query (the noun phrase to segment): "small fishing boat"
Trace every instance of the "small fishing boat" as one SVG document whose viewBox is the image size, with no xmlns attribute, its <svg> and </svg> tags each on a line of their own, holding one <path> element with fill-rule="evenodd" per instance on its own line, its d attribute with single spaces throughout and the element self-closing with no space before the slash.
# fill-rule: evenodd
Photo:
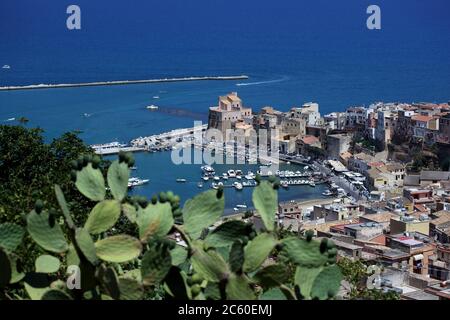
<svg viewBox="0 0 450 320">
<path fill-rule="evenodd" d="M 180 178 L 176 179 L 176 182 L 181 183 L 186 183 L 187 181 L 187 180 L 183 178 Z"/>
<path fill-rule="evenodd" d="M 234 170 L 231 169 L 227 171 L 228 176 L 231 178 L 235 178 L 236 176 L 236 174 Z"/>
<path fill-rule="evenodd" d="M 155 110 L 159 109 L 159 107 L 155 105 L 150 105 L 146 107 L 146 109 L 151 110 Z"/>
<path fill-rule="evenodd" d="M 201 169 L 205 174 L 213 174 L 215 173 L 215 169 L 213 167 L 206 165 L 204 166 L 202 166 Z"/>
</svg>

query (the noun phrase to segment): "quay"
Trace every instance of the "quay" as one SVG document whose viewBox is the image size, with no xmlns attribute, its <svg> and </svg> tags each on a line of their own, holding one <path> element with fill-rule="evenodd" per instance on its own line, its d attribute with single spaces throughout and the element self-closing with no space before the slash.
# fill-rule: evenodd
<svg viewBox="0 0 450 320">
<path fill-rule="evenodd" d="M 191 128 L 178 129 L 168 132 L 145 137 L 141 137 L 131 140 L 130 145 L 126 144 L 121 144 L 118 142 L 114 142 L 103 144 L 90 145 L 97 155 L 112 155 L 117 154 L 122 151 L 125 152 L 146 152 L 153 151 L 154 148 L 162 149 L 174 147 L 173 146 L 178 139 L 184 139 L 188 137 L 193 137 L 198 131 L 203 132 L 207 129 L 207 124 Z"/>
<path fill-rule="evenodd" d="M 16 86 L 6 86 L 0 87 L 0 91 L 24 90 L 43 89 L 69 88 L 82 87 L 107 86 L 120 85 L 143 84 L 149 84 L 171 82 L 178 82 L 201 81 L 219 81 L 242 80 L 246 80 L 250 78 L 244 74 L 239 76 L 213 76 L 193 77 L 171 78 L 156 79 L 140 80 L 130 80 L 110 81 L 90 82 L 84 83 L 62 84 L 40 84 L 36 85 Z"/>
</svg>

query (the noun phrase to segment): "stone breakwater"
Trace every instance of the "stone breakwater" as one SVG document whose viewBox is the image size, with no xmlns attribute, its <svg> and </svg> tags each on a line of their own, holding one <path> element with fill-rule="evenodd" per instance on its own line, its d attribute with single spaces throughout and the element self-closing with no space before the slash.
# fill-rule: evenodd
<svg viewBox="0 0 450 320">
<path fill-rule="evenodd" d="M 136 84 L 150 84 L 154 83 L 175 82 L 202 81 L 219 81 L 242 80 L 246 80 L 250 78 L 244 74 L 239 76 L 215 76 L 193 77 L 171 78 L 156 79 L 140 80 L 129 80 L 113 81 L 91 82 L 84 83 L 62 84 L 44 84 L 21 86 L 6 86 L 0 87 L 0 91 L 17 90 L 49 89 L 60 88 L 88 87 L 97 86 L 127 85 Z"/>
</svg>

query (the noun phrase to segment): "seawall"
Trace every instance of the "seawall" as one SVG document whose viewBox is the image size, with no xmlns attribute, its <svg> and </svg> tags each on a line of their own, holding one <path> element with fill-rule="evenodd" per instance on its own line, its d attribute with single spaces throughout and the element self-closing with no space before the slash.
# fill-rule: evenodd
<svg viewBox="0 0 450 320">
<path fill-rule="evenodd" d="M 140 80 L 130 80 L 114 81 L 92 82 L 83 83 L 63 84 L 41 84 L 37 85 L 17 86 L 6 86 L 0 87 L 0 91 L 25 90 L 43 89 L 66 88 L 82 87 L 103 86 L 123 85 L 140 84 L 150 84 L 155 83 L 176 82 L 201 81 L 220 81 L 241 80 L 245 80 L 249 78 L 248 76 L 244 75 L 238 76 L 215 76 L 193 77 L 171 78 L 158 79 Z"/>
</svg>

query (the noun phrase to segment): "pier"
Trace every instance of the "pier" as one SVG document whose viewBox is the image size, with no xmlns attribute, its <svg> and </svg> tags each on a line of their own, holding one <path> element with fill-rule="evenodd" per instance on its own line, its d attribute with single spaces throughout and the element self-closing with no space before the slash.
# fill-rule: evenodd
<svg viewBox="0 0 450 320">
<path fill-rule="evenodd" d="M 171 78 L 156 79 L 140 80 L 128 80 L 112 81 L 90 82 L 84 83 L 62 84 L 40 84 L 36 85 L 16 86 L 6 86 L 0 87 L 0 91 L 24 90 L 45 89 L 67 88 L 82 87 L 106 86 L 121 85 L 144 84 L 164 83 L 171 82 L 178 82 L 201 81 L 219 81 L 242 80 L 246 80 L 250 78 L 244 74 L 239 76 L 213 76 L 193 77 Z"/>
<path fill-rule="evenodd" d="M 112 155 L 117 154 L 120 152 L 136 152 L 153 151 L 153 149 L 157 149 L 162 150 L 168 148 L 172 148 L 178 139 L 187 139 L 194 136 L 199 131 L 201 135 L 207 128 L 206 123 L 205 125 L 189 128 L 178 129 L 168 132 L 145 137 L 141 137 L 131 140 L 130 145 L 126 144 L 121 144 L 118 142 L 114 142 L 102 144 L 90 145 L 97 155 Z"/>
</svg>

